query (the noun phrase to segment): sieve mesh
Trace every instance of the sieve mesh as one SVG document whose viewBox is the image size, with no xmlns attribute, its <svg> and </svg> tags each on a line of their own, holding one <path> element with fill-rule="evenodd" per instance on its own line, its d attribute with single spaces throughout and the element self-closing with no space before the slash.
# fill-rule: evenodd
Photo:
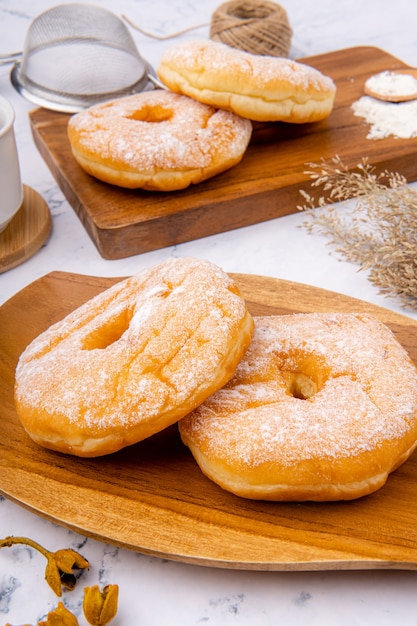
<svg viewBox="0 0 417 626">
<path fill-rule="evenodd" d="M 120 95 L 153 88 L 153 84 L 150 80 L 152 70 L 139 53 L 127 28 L 120 18 L 109 11 L 98 6 L 78 3 L 56 5 L 34 19 L 29 28 L 25 39 L 22 57 L 13 68 L 11 78 L 14 85 L 25 97 L 42 105 L 61 110 L 74 111 L 79 110 L 96 102 Z"/>
</svg>

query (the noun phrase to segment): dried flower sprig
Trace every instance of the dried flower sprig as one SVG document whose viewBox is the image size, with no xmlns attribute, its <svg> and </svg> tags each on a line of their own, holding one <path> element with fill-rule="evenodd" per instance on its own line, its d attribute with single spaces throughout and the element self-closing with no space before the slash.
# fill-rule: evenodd
<svg viewBox="0 0 417 626">
<path fill-rule="evenodd" d="M 363 159 L 354 170 L 349 170 L 338 156 L 328 161 L 322 160 L 319 164 L 311 163 L 307 164 L 310 169 L 305 173 L 310 176 L 314 195 L 301 190 L 305 204 L 296 208 L 302 211 L 308 211 L 310 219 L 302 224 L 310 232 L 317 231 L 329 238 L 329 242 L 342 257 L 368 271 L 369 280 L 385 295 L 396 295 L 405 306 L 417 309 L 417 191 L 408 186 L 406 179 L 400 173 L 385 171 L 377 174 L 367 159 Z M 316 197 L 316 188 L 321 188 L 322 196 Z M 341 203 L 335 208 L 332 203 Z"/>
<path fill-rule="evenodd" d="M 84 557 L 74 550 L 70 549 L 62 549 L 55 552 L 51 552 L 32 539 L 25 537 L 15 537 L 11 536 L 0 540 L 0 548 L 5 547 L 11 547 L 17 544 L 24 544 L 36 550 L 40 553 L 47 559 L 47 563 L 45 571 L 45 580 L 57 596 L 61 596 L 63 588 L 69 590 L 74 589 L 77 579 L 73 570 L 80 570 L 89 569 L 90 564 Z"/>
<path fill-rule="evenodd" d="M 0 547 L 11 547 L 17 544 L 23 544 L 40 552 L 48 560 L 45 572 L 45 580 L 58 597 L 62 595 L 62 589 L 73 590 L 77 580 L 73 573 L 74 569 L 82 570 L 90 568 L 89 562 L 77 552 L 71 549 L 62 549 L 55 552 L 51 552 L 35 541 L 26 537 L 16 537 L 10 536 L 0 540 Z M 112 621 L 118 611 L 118 599 L 119 587 L 113 583 L 105 586 L 102 590 L 96 585 L 84 588 L 83 607 L 84 616 L 91 626 L 105 626 Z M 79 626 L 77 618 L 66 608 L 63 602 L 59 602 L 55 609 L 47 614 L 46 621 L 38 622 L 38 626 Z"/>
</svg>

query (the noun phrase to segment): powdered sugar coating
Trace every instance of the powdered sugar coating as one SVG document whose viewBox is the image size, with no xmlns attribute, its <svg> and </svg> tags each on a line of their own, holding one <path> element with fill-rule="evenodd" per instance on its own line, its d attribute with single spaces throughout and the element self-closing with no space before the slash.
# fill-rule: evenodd
<svg viewBox="0 0 417 626">
<path fill-rule="evenodd" d="M 132 184 L 128 185 L 121 177 L 121 186 L 134 186 L 134 175 L 150 178 L 159 172 L 175 174 L 211 170 L 215 173 L 236 163 L 243 155 L 249 142 L 252 130 L 251 123 L 229 112 L 221 111 L 187 97 L 163 90 L 137 94 L 92 107 L 73 116 L 69 122 L 68 131 L 75 157 L 91 173 L 100 175 L 100 169 L 93 171 L 94 165 L 103 167 L 102 176 L 106 174 L 105 168 L 112 169 L 115 178 L 108 181 L 117 183 L 117 174 L 131 175 Z"/>
<path fill-rule="evenodd" d="M 252 322 L 242 298 L 233 281 L 219 268 L 208 262 L 191 259 L 176 259 L 151 268 L 118 284 L 92 299 L 36 338 L 21 355 L 16 371 L 16 406 L 24 426 L 35 439 L 49 438 L 50 445 L 64 451 L 96 453 L 105 439 L 115 439 L 105 444 L 105 452 L 113 451 L 107 444 L 117 449 L 160 430 L 184 415 L 230 378 L 252 335 Z"/>
<path fill-rule="evenodd" d="M 234 76 L 241 85 L 242 92 L 254 95 L 264 92 L 276 83 L 277 79 L 287 84 L 286 88 L 293 94 L 295 89 L 300 98 L 303 94 L 308 97 L 319 97 L 326 93 L 336 91 L 332 79 L 310 66 L 287 58 L 257 55 L 234 48 L 220 42 L 192 40 L 181 42 L 167 49 L 161 59 L 161 64 L 166 64 L 174 68 L 183 69 L 200 77 L 200 82 L 203 87 L 207 80 L 207 74 L 225 73 L 229 76 Z"/>
<path fill-rule="evenodd" d="M 336 91 L 336 87 L 332 79 L 310 66 L 284 58 L 255 55 L 212 40 L 182 41 L 169 48 L 162 56 L 158 71 L 159 79 L 174 92 L 187 95 L 199 101 L 234 113 L 250 120 L 263 122 L 278 121 L 301 124 L 323 120 L 330 114 L 333 108 Z"/>
<path fill-rule="evenodd" d="M 207 461 L 206 471 L 212 460 L 243 481 L 256 483 L 258 467 L 262 476 L 273 476 L 277 485 L 292 476 L 292 487 L 319 484 L 318 491 L 323 488 L 319 480 L 337 485 L 356 480 L 366 481 L 377 474 L 391 471 L 417 440 L 417 370 L 405 351 L 387 327 L 370 315 L 312 313 L 277 317 L 255 318 L 255 333 L 250 347 L 240 363 L 232 380 L 180 423 L 180 430 L 185 442 L 200 453 Z M 285 372 L 304 374 L 317 382 L 316 392 L 306 400 L 292 396 L 285 378 Z"/>
</svg>

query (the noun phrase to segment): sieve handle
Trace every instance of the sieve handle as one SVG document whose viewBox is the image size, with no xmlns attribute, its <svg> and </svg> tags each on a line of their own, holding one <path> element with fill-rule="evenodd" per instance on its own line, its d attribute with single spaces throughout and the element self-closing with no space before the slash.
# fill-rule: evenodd
<svg viewBox="0 0 417 626">
<path fill-rule="evenodd" d="M 0 55 L 0 65 L 4 65 L 8 64 L 13 63 L 17 60 L 22 56 L 22 52 L 13 52 L 15 53 L 1 54 Z"/>
<path fill-rule="evenodd" d="M 167 88 L 155 75 L 150 72 L 148 72 L 147 75 L 148 79 L 153 83 L 155 87 L 162 89 L 167 90 Z"/>
</svg>

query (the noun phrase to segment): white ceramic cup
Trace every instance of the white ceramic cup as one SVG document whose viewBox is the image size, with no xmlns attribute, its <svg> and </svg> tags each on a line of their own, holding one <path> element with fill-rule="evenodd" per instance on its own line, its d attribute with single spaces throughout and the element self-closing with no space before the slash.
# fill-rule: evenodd
<svg viewBox="0 0 417 626">
<path fill-rule="evenodd" d="M 20 169 L 13 125 L 15 117 L 14 110 L 11 104 L 4 98 L 0 96 L 0 232 L 3 231 L 22 205 L 23 199 L 23 187 L 21 179 Z"/>
</svg>

